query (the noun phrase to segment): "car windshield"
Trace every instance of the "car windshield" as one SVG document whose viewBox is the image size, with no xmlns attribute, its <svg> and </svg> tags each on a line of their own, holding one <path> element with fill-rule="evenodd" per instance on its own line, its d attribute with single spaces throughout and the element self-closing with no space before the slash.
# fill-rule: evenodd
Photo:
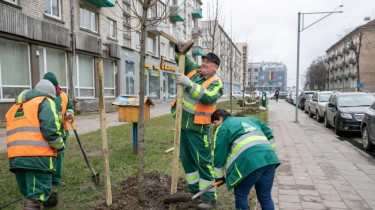
<svg viewBox="0 0 375 210">
<path fill-rule="evenodd" d="M 361 95 L 344 95 L 339 98 L 338 102 L 338 106 L 341 107 L 350 107 L 365 106 L 369 106 L 373 103 L 375 99 L 374 96 L 370 95 L 371 94 L 367 95 L 359 94 Z"/>
<path fill-rule="evenodd" d="M 329 97 L 333 94 L 331 93 L 323 93 L 325 94 L 320 94 L 319 98 L 320 100 L 320 102 L 328 102 Z"/>
</svg>

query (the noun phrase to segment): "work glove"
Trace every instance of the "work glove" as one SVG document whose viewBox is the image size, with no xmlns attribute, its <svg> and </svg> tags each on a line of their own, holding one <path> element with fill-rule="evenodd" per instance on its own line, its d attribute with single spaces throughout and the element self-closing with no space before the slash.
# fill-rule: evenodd
<svg viewBox="0 0 375 210">
<path fill-rule="evenodd" d="M 183 74 L 179 73 L 176 75 L 176 80 L 177 84 L 179 84 L 183 86 L 189 86 L 189 85 L 191 81 L 188 77 Z"/>
<path fill-rule="evenodd" d="M 74 114 L 72 110 L 67 110 L 67 112 L 65 114 L 65 118 L 68 120 L 73 120 L 74 118 Z"/>
<path fill-rule="evenodd" d="M 175 52 L 180 53 L 181 53 L 179 49 L 181 49 L 184 43 L 186 43 L 186 40 L 182 38 L 179 38 L 177 41 L 177 43 L 175 43 Z"/>
</svg>

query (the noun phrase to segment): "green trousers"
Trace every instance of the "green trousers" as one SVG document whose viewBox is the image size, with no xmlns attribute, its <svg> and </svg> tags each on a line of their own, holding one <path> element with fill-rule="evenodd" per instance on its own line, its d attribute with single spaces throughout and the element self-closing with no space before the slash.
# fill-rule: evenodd
<svg viewBox="0 0 375 210">
<path fill-rule="evenodd" d="M 53 183 L 60 183 L 62 180 L 62 166 L 64 155 L 65 152 L 58 154 L 56 160 L 56 171 L 57 172 L 53 173 L 52 180 Z M 65 138 L 63 138 L 63 141 L 65 145 L 65 149 L 66 151 L 66 147 L 67 145 L 66 146 L 67 139 Z"/>
<path fill-rule="evenodd" d="M 186 130 L 181 130 L 180 154 L 182 165 L 184 169 L 190 192 L 194 193 L 199 191 L 203 189 L 214 182 L 214 174 L 212 164 L 212 151 L 209 133 L 198 133 Z M 217 197 L 216 192 L 216 186 L 210 190 L 202 195 L 201 198 L 207 200 L 216 200 Z"/>
<path fill-rule="evenodd" d="M 51 193 L 52 185 L 52 173 L 50 172 L 45 172 L 37 170 L 18 169 L 14 171 L 19 189 L 21 193 L 25 198 L 34 199 L 41 201 L 47 201 Z"/>
</svg>

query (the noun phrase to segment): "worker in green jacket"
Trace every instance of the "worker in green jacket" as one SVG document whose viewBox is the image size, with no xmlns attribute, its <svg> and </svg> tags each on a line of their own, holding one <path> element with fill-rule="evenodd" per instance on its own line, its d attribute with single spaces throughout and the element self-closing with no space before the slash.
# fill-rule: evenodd
<svg viewBox="0 0 375 210">
<path fill-rule="evenodd" d="M 66 147 L 67 144 L 67 139 L 69 136 L 68 128 L 68 124 L 67 120 L 69 119 L 74 120 L 74 107 L 72 102 L 69 97 L 65 92 L 60 89 L 57 78 L 55 74 L 51 72 L 47 72 L 43 78 L 49 81 L 54 85 L 56 93 L 56 97 L 54 100 L 56 107 L 57 112 L 60 116 L 61 122 L 60 130 L 61 136 Z M 61 186 L 65 186 L 65 182 L 62 179 L 62 166 L 63 160 L 65 153 L 61 153 L 57 155 L 56 171 L 53 175 L 52 182 L 53 185 L 58 187 Z"/>
<path fill-rule="evenodd" d="M 274 210 L 274 205 L 271 194 L 276 167 L 280 164 L 279 160 L 274 149 L 275 145 L 273 134 L 269 127 L 258 120 L 250 117 L 233 117 L 226 110 L 218 109 L 212 114 L 211 119 L 215 129 L 214 142 L 214 167 L 216 180 L 225 180 L 228 190 L 234 189 L 236 210 L 248 210 L 248 196 L 252 187 L 255 186 L 257 197 L 263 210 Z"/>
<path fill-rule="evenodd" d="M 6 114 L 7 145 L 10 171 L 15 173 L 18 186 L 20 191 L 25 198 L 24 206 L 23 210 L 35 210 L 42 209 L 41 205 L 49 200 L 51 194 L 52 182 L 52 175 L 56 168 L 56 159 L 57 153 L 64 152 L 65 146 L 60 137 L 60 121 L 56 111 L 55 104 L 52 99 L 55 98 L 55 89 L 51 82 L 47 80 L 42 80 L 32 89 L 23 91 L 16 99 L 16 102 Z"/>
<path fill-rule="evenodd" d="M 216 103 L 223 93 L 223 84 L 221 80 L 216 74 L 220 64 L 220 59 L 212 52 L 202 56 L 202 65 L 199 65 L 186 55 L 185 64 L 185 74 L 177 74 L 176 78 L 176 82 L 183 86 L 183 105 L 181 131 L 180 154 L 182 165 L 184 169 L 190 192 L 195 193 L 205 188 L 214 182 L 214 174 L 212 166 L 212 151 L 210 137 L 210 133 L 211 121 L 210 117 L 216 108 Z M 197 209 L 213 209 L 216 205 L 216 187 L 201 195 L 202 202 L 198 205 Z M 180 54 L 176 47 L 176 62 L 178 62 Z M 172 114 L 175 115 L 175 101 L 172 105 Z"/>
</svg>

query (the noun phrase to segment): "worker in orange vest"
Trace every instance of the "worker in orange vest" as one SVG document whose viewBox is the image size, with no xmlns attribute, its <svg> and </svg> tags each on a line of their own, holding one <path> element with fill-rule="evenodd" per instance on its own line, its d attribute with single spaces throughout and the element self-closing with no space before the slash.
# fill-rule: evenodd
<svg viewBox="0 0 375 210">
<path fill-rule="evenodd" d="M 68 124 L 67 120 L 72 119 L 73 121 L 74 115 L 74 107 L 68 95 L 63 91 L 61 89 L 58 82 L 57 78 L 55 74 L 51 72 L 48 72 L 44 75 L 43 79 L 49 80 L 55 87 L 56 93 L 56 97 L 54 100 L 56 107 L 57 112 L 60 116 L 61 120 L 61 138 L 62 138 L 65 145 L 67 144 L 67 139 L 69 135 L 68 128 Z M 57 161 L 56 172 L 53 174 L 52 183 L 55 186 L 65 186 L 65 182 L 63 181 L 62 180 L 62 164 L 64 156 L 64 153 L 62 153 L 57 155 Z"/>
<path fill-rule="evenodd" d="M 20 191 L 25 198 L 24 206 L 24 210 L 32 210 L 41 209 L 42 202 L 47 202 L 51 194 L 52 182 L 52 175 L 56 168 L 56 159 L 57 153 L 64 152 L 65 146 L 60 136 L 60 120 L 56 112 L 55 104 L 52 99 L 56 98 L 55 89 L 52 83 L 47 80 L 42 80 L 34 87 L 36 88 L 23 91 L 16 99 L 15 103 L 5 115 L 6 120 L 7 144 L 9 163 L 11 172 L 15 173 L 18 186 Z"/>
<path fill-rule="evenodd" d="M 191 193 L 196 193 L 205 188 L 214 182 L 214 172 L 212 164 L 210 133 L 211 123 L 211 115 L 216 109 L 216 103 L 223 93 L 223 81 L 215 74 L 220 65 L 220 59 L 212 52 L 202 56 L 202 65 L 196 63 L 186 55 L 185 66 L 185 70 L 184 74 L 176 74 L 176 83 L 183 85 L 183 106 L 181 128 L 181 144 L 180 142 L 181 159 L 189 189 Z M 216 187 L 201 195 L 202 202 L 196 207 L 199 209 L 211 209 L 216 207 Z M 178 49 L 184 44 L 184 40 L 178 40 L 175 59 L 178 63 L 180 54 Z M 176 107 L 174 101 L 172 105 L 172 114 L 175 116 Z"/>
</svg>

